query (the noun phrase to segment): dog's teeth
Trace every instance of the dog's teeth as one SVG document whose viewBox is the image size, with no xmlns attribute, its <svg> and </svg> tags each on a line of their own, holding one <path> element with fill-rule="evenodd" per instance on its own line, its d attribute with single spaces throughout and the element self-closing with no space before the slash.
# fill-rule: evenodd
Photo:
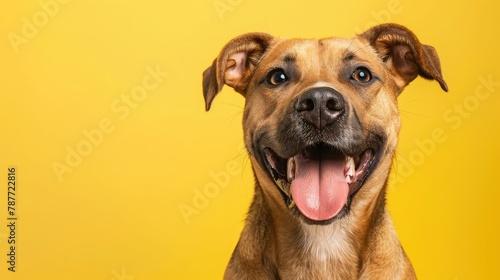
<svg viewBox="0 0 500 280">
<path fill-rule="evenodd" d="M 295 161 L 293 157 L 292 157 L 288 159 L 287 166 L 287 179 L 290 184 L 295 178 Z"/>
<path fill-rule="evenodd" d="M 346 157 L 346 160 L 344 170 L 344 174 L 347 181 L 347 182 L 351 182 L 355 174 L 355 163 L 353 158 L 351 157 Z"/>
<path fill-rule="evenodd" d="M 291 200 L 288 206 L 289 209 L 291 209 L 295 206 L 295 202 L 292 200 Z"/>
</svg>

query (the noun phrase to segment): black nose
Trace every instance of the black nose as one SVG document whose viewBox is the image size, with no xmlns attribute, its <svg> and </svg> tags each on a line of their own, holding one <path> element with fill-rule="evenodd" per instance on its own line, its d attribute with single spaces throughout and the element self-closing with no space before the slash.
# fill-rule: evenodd
<svg viewBox="0 0 500 280">
<path fill-rule="evenodd" d="M 296 109 L 305 121 L 320 129 L 324 128 L 331 124 L 342 115 L 345 109 L 345 102 L 340 93 L 331 88 L 325 87 L 313 88 L 303 93 L 300 97 L 296 105 Z"/>
</svg>

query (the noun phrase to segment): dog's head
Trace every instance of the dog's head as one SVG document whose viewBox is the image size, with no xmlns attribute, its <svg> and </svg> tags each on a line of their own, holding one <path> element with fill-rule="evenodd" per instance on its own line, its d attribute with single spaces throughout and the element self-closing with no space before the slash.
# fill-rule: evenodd
<svg viewBox="0 0 500 280">
<path fill-rule="evenodd" d="M 203 74 L 203 86 L 206 110 L 210 109 L 213 100 L 225 83 L 244 96 L 246 100 L 243 119 L 246 148 L 249 152 L 257 179 L 265 194 L 272 200 L 276 207 L 286 209 L 304 221 L 315 223 L 327 223 L 338 217 L 347 214 L 354 200 L 365 201 L 376 197 L 385 185 L 397 140 L 400 124 L 396 98 L 408 84 L 418 76 L 438 81 L 442 89 L 447 91 L 447 86 L 442 77 L 439 60 L 434 48 L 421 44 L 413 33 L 404 27 L 393 24 L 384 24 L 372 28 L 352 39 L 339 38 L 313 39 L 280 39 L 264 33 L 251 33 L 240 36 L 227 43 L 220 55 Z"/>
</svg>

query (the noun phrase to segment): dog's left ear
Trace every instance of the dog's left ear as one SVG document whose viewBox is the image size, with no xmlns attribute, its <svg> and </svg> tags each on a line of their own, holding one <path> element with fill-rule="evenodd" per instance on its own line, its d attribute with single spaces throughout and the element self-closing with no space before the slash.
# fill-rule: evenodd
<svg viewBox="0 0 500 280">
<path fill-rule="evenodd" d="M 246 89 L 249 78 L 253 72 L 269 45 L 273 43 L 274 37 L 265 33 L 249 33 L 239 36 L 233 39 L 226 44 L 218 57 L 216 58 L 211 66 L 203 72 L 203 92 L 205 100 L 205 107 L 207 112 L 210 108 L 212 102 L 215 97 L 222 89 L 225 84 L 233 88 L 238 92 L 243 95 Z"/>
<path fill-rule="evenodd" d="M 400 79 L 396 81 L 401 90 L 419 75 L 427 79 L 436 80 L 444 91 L 448 91 L 448 87 L 442 76 L 439 58 L 435 49 L 431 46 L 421 44 L 415 35 L 408 28 L 395 24 L 381 24 L 370 29 L 359 35 L 366 39 L 377 52 L 380 57 L 394 73 Z"/>
</svg>

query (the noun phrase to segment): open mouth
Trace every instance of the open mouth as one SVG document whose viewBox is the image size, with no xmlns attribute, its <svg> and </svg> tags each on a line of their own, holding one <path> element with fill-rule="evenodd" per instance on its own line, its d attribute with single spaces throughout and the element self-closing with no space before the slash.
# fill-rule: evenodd
<svg viewBox="0 0 500 280">
<path fill-rule="evenodd" d="M 287 205 L 290 209 L 297 208 L 301 214 L 310 220 L 317 222 L 327 221 L 333 219 L 347 207 L 351 198 L 360 188 L 370 173 L 374 164 L 375 152 L 374 148 L 368 148 L 358 155 L 349 156 L 335 148 L 321 143 L 307 147 L 291 158 L 282 158 L 270 148 L 263 149 L 266 166 L 284 197 Z"/>
</svg>

